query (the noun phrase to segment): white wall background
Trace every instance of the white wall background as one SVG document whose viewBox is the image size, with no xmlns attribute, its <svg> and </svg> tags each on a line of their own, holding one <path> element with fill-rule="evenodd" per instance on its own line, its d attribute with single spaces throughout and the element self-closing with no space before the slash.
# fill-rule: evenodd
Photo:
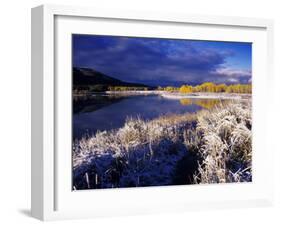
<svg viewBox="0 0 281 226">
<path fill-rule="evenodd" d="M 0 15 L 1 32 L 0 39 L 0 96 L 1 100 L 0 121 L 0 150 L 1 154 L 0 161 L 0 225 L 37 225 L 42 223 L 29 216 L 30 200 L 30 73 L 30 8 L 45 3 L 68 4 L 103 8 L 145 10 L 214 15 L 223 15 L 270 18 L 275 20 L 275 86 L 274 90 L 275 96 L 275 106 L 268 110 L 273 114 L 270 121 L 273 135 L 272 147 L 275 147 L 275 171 L 268 174 L 275 176 L 276 204 L 271 208 L 263 208 L 188 212 L 184 213 L 125 217 L 76 221 L 64 221 L 47 223 L 53 225 L 147 225 L 193 225 L 252 225 L 256 224 L 265 225 L 280 225 L 281 201 L 280 197 L 281 185 L 281 169 L 281 148 L 277 145 L 280 138 L 280 120 L 276 117 L 281 115 L 281 88 L 277 84 L 281 84 L 279 63 L 281 59 L 281 17 L 279 1 L 269 0 L 252 1 L 248 0 L 235 0 L 230 1 L 220 0 L 205 1 L 201 0 L 165 0 L 82 0 L 78 1 L 72 0 L 57 0 L 52 2 L 48 0 L 10 0 L 1 2 Z"/>
</svg>

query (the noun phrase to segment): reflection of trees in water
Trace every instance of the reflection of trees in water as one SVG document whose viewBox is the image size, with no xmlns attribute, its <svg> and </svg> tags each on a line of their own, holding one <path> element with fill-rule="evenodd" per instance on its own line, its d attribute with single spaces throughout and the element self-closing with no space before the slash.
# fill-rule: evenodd
<svg viewBox="0 0 281 226">
<path fill-rule="evenodd" d="M 81 95 L 79 96 L 73 95 L 73 113 L 90 112 L 92 112 L 104 107 L 108 106 L 114 103 L 121 101 L 121 100 L 125 98 L 123 97 L 112 95 Z"/>
<path fill-rule="evenodd" d="M 194 104 L 202 107 L 206 109 L 210 109 L 217 105 L 221 103 L 223 101 L 216 99 L 189 99 L 185 98 L 187 99 L 180 99 L 180 103 L 185 106 L 191 105 Z"/>
<path fill-rule="evenodd" d="M 192 104 L 192 100 L 190 99 L 180 99 L 181 106 L 182 105 L 187 106 Z"/>
<path fill-rule="evenodd" d="M 73 95 L 73 113 L 92 112 L 104 107 L 105 107 L 118 102 L 126 98 L 128 98 L 128 96 L 113 95 L 78 95 L 80 96 Z M 206 109 L 210 109 L 222 102 L 226 102 L 226 100 L 210 99 L 197 99 L 185 98 L 179 100 L 181 105 L 187 106 L 190 105 L 194 104 Z"/>
<path fill-rule="evenodd" d="M 222 100 L 210 99 L 208 100 L 197 100 L 195 103 L 195 104 L 207 109 L 211 109 L 212 108 L 222 102 L 220 101 Z"/>
</svg>

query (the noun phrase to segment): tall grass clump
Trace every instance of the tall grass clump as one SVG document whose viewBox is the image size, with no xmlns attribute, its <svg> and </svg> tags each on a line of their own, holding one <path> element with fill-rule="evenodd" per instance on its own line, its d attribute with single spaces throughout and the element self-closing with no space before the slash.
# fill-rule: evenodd
<svg viewBox="0 0 281 226">
<path fill-rule="evenodd" d="M 252 143 L 252 136 L 251 129 L 252 125 L 251 110 L 251 103 L 247 102 L 243 103 L 239 102 L 234 102 L 225 106 L 221 106 L 217 107 L 211 111 L 205 111 L 198 114 L 198 119 L 196 130 L 196 135 L 200 137 L 199 142 L 197 142 L 198 151 L 203 159 L 201 163 L 198 164 L 198 173 L 194 175 L 194 179 L 195 183 L 214 183 L 237 182 L 242 182 L 251 181 Z"/>
</svg>

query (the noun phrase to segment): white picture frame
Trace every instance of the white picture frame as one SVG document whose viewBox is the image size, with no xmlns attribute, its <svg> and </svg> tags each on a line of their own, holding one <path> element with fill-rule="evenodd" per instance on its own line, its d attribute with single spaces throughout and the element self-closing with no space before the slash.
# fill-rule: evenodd
<svg viewBox="0 0 281 226">
<path fill-rule="evenodd" d="M 274 150 L 269 149 L 267 127 L 266 123 L 268 106 L 272 103 L 264 101 L 270 96 L 270 88 L 273 82 L 272 64 L 273 60 L 273 24 L 271 20 L 234 17 L 188 15 L 179 14 L 106 10 L 77 7 L 50 5 L 44 5 L 32 9 L 32 187 L 31 212 L 33 217 L 43 220 L 49 220 L 121 215 L 179 211 L 214 208 L 242 207 L 271 205 L 273 201 L 273 176 L 266 174 L 264 170 L 271 172 L 273 161 L 272 156 Z M 115 34 L 121 35 L 151 37 L 156 35 L 160 37 L 174 37 L 194 39 L 222 40 L 227 41 L 246 41 L 254 43 L 253 60 L 253 142 L 254 158 L 253 162 L 255 172 L 253 182 L 248 184 L 199 185 L 158 187 L 131 189 L 110 189 L 106 191 L 91 191 L 73 192 L 71 188 L 71 148 L 68 153 L 63 147 L 71 147 L 71 143 L 67 137 L 71 129 L 70 117 L 71 113 L 60 110 L 70 108 L 71 80 L 59 75 L 72 73 L 69 64 L 71 60 L 71 55 L 68 36 L 72 33 Z"/>
</svg>

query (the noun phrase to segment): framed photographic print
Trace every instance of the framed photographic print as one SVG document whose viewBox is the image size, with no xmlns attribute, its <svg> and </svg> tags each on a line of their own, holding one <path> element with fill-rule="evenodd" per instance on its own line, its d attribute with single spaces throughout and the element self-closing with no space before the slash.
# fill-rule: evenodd
<svg viewBox="0 0 281 226">
<path fill-rule="evenodd" d="M 61 6 L 45 5 L 32 9 L 32 216 L 44 220 L 105 216 L 201 209 L 268 205 L 272 203 L 272 178 L 268 173 L 272 167 L 272 151 L 268 147 L 266 119 L 272 81 L 272 21 L 261 19 L 150 13 L 146 12 L 126 12 Z"/>
</svg>

